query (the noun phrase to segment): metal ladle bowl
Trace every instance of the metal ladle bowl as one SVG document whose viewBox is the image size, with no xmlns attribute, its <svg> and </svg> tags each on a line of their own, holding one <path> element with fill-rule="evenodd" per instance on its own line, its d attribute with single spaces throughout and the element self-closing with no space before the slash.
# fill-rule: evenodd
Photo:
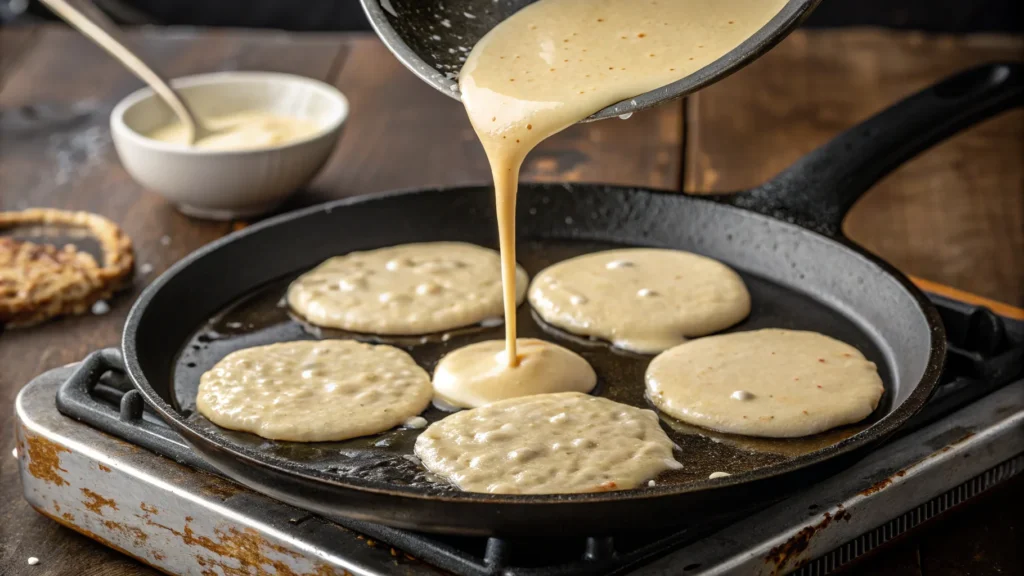
<svg viewBox="0 0 1024 576">
<path fill-rule="evenodd" d="M 482 36 L 503 20 L 535 0 L 360 0 L 374 29 L 392 53 L 417 76 L 435 88 L 453 98 L 459 99 L 458 74 L 468 53 Z M 737 47 L 709 65 L 680 80 L 602 109 L 585 120 L 590 121 L 627 115 L 694 92 L 727 76 L 759 57 L 784 38 L 806 18 L 821 0 L 790 0 L 782 10 L 761 29 Z"/>
</svg>

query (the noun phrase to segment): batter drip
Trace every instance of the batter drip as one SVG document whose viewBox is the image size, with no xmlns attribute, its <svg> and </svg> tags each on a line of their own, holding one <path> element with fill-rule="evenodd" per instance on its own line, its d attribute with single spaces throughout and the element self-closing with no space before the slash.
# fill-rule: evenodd
<svg viewBox="0 0 1024 576">
<path fill-rule="evenodd" d="M 541 141 L 608 105 L 678 80 L 717 60 L 762 27 L 786 5 L 786 0 L 540 0 L 520 10 L 490 31 L 473 47 L 460 74 L 460 90 L 469 118 L 488 156 L 495 185 L 503 280 L 508 364 L 514 367 L 520 358 L 516 352 L 515 209 L 519 171 L 526 154 Z"/>
</svg>

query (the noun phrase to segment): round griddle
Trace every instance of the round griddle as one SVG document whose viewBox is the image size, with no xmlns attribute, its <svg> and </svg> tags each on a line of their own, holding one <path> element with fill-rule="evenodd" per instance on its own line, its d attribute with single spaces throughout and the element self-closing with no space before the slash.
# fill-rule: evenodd
<svg viewBox="0 0 1024 576">
<path fill-rule="evenodd" d="M 149 405 L 214 467 L 241 483 L 307 510 L 427 531 L 485 535 L 615 534 L 671 525 L 763 503 L 847 466 L 889 436 L 927 401 L 941 372 L 944 355 L 944 330 L 932 305 L 901 273 L 844 239 L 839 228 L 845 212 L 870 185 L 905 160 L 964 127 L 1022 102 L 1024 89 L 1020 64 L 994 64 L 966 71 L 909 98 L 837 137 L 764 185 L 740 194 L 707 197 L 592 184 L 523 185 L 518 199 L 519 260 L 532 275 L 553 262 L 595 250 L 626 246 L 653 246 L 693 251 L 725 262 L 742 273 L 753 297 L 751 317 L 731 330 L 776 327 L 819 331 L 854 345 L 878 365 L 887 390 L 878 409 L 863 423 L 800 440 L 770 440 L 724 435 L 689 427 L 662 414 L 663 427 L 681 448 L 676 456 L 685 469 L 660 475 L 653 487 L 608 493 L 522 496 L 463 493 L 429 477 L 411 455 L 417 430 L 396 430 L 350 441 L 309 444 L 270 441 L 215 426 L 193 411 L 199 375 L 232 350 L 284 340 L 338 337 L 390 343 L 407 350 L 429 371 L 444 353 L 474 341 L 502 338 L 502 327 L 476 327 L 420 338 L 384 338 L 319 329 L 305 325 L 280 303 L 289 280 L 330 256 L 403 243 L 446 240 L 496 247 L 493 195 L 489 187 L 419 190 L 343 200 L 273 218 L 208 245 L 180 261 L 145 290 L 130 313 L 122 338 L 126 371 Z M 546 338 L 575 350 L 593 364 L 600 380 L 596 394 L 645 408 L 643 372 L 651 357 L 631 354 L 547 327 L 524 305 L 518 310 L 522 336 Z M 731 471 L 729 478 L 708 480 L 712 471 Z M 434 422 L 445 414 L 432 408 L 423 415 Z"/>
</svg>

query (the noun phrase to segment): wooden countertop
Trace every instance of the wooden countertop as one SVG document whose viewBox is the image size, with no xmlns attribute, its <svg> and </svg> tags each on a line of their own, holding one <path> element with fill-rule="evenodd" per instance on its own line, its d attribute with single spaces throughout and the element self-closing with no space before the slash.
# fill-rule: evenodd
<svg viewBox="0 0 1024 576">
<path fill-rule="evenodd" d="M 130 302 L 149 281 L 187 253 L 245 223 L 211 223 L 184 218 L 156 194 L 144 191 L 125 174 L 114 153 L 106 124 L 112 106 L 140 83 L 84 39 L 62 27 L 0 28 L 0 210 L 40 206 L 94 211 L 119 222 L 134 239 L 138 268 L 153 267 L 149 274 L 136 273 L 135 288 L 115 298 L 109 314 L 65 319 L 0 335 L 0 533 L 0 574 L 145 574 L 153 571 L 35 514 L 23 499 L 14 461 L 11 406 L 19 388 L 42 371 L 80 359 L 96 348 L 117 345 Z M 805 152 L 887 104 L 947 74 L 981 61 L 1024 58 L 1024 39 L 1001 36 L 948 37 L 869 30 L 797 32 L 759 62 L 692 98 L 635 115 L 628 121 L 606 121 L 573 127 L 540 146 L 527 161 L 523 180 L 585 180 L 702 192 L 737 190 L 763 181 Z M 353 110 L 338 150 L 315 184 L 297 194 L 286 208 L 394 188 L 487 182 L 485 159 L 459 105 L 416 80 L 371 35 L 150 29 L 129 33 L 131 44 L 168 77 L 220 70 L 269 70 L 301 74 L 332 82 L 348 95 Z M 975 127 L 905 164 L 857 203 L 845 225 L 849 236 L 909 273 L 1018 306 L 1024 304 L 1024 113 L 1017 109 Z M 1021 573 L 1022 561 L 1017 545 L 1024 506 L 1020 481 L 1006 489 L 855 567 L 853 573 L 948 574 Z M 42 559 L 30 572 L 24 561 L 31 555 Z"/>
</svg>

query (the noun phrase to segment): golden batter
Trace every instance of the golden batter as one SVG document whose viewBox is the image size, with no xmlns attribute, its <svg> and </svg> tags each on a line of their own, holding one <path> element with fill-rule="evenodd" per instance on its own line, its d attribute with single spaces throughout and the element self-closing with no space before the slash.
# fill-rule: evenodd
<svg viewBox="0 0 1024 576">
<path fill-rule="evenodd" d="M 515 207 L 519 169 L 526 155 L 539 142 L 610 104 L 670 83 L 699 70 L 727 53 L 761 28 L 785 6 L 787 0 L 541 0 L 523 8 L 490 31 L 472 49 L 460 74 L 460 89 L 467 112 L 488 156 L 494 178 L 503 274 L 507 356 L 510 367 L 517 364 L 515 313 Z"/>
<path fill-rule="evenodd" d="M 224 151 L 257 149 L 278 146 L 310 137 L 320 129 L 317 123 L 311 120 L 292 116 L 279 115 L 272 112 L 260 110 L 250 110 L 229 114 L 202 118 L 203 125 L 215 133 L 195 141 L 192 146 L 199 149 Z M 146 136 L 152 139 L 172 143 L 187 145 L 187 129 L 179 121 L 157 129 Z"/>
<path fill-rule="evenodd" d="M 416 440 L 415 453 L 427 469 L 466 491 L 514 494 L 547 494 L 606 491 L 628 489 L 641 485 L 665 470 L 682 468 L 672 455 L 674 445 L 661 428 L 654 412 L 575 392 L 544 394 L 506 400 L 453 414 L 427 428 Z"/>
<path fill-rule="evenodd" d="M 196 403 L 199 412 L 215 424 L 226 428 L 250 432 L 269 439 L 311 442 L 340 440 L 378 433 L 410 421 L 429 405 L 432 393 L 428 374 L 406 353 L 391 346 L 366 344 L 344 340 L 286 342 L 244 349 L 229 354 L 201 377 Z"/>
<path fill-rule="evenodd" d="M 401 245 L 334 257 L 298 278 L 288 289 L 287 297 L 289 305 L 308 321 L 319 326 L 384 335 L 421 335 L 467 326 L 502 316 L 502 284 L 498 254 L 493 250 L 470 244 L 455 242 L 433 242 Z M 520 288 L 513 303 L 522 302 L 527 278 L 524 270 L 517 268 Z"/>
<path fill-rule="evenodd" d="M 777 329 L 764 329 L 702 338 L 680 345 L 661 354 L 652 361 L 646 373 L 647 395 L 658 408 L 679 420 L 721 432 L 765 437 L 786 438 L 815 434 L 835 427 L 860 421 L 872 413 L 878 405 L 884 389 L 875 364 L 867 360 L 856 348 L 818 333 Z"/>
<path fill-rule="evenodd" d="M 530 303 L 546 322 L 573 333 L 608 340 L 615 346 L 642 353 L 660 352 L 685 341 L 687 337 L 701 336 L 721 330 L 739 322 L 750 313 L 750 296 L 741 278 L 721 262 L 683 251 L 656 249 L 622 249 L 588 254 L 557 263 L 537 274 L 528 292 Z"/>
<path fill-rule="evenodd" d="M 504 341 L 484 341 L 455 350 L 442 359 L 435 370 L 433 383 L 436 399 L 454 407 L 471 408 L 506 399 L 537 394 L 563 392 L 590 392 L 596 386 L 596 373 L 582 357 L 571 351 L 555 344 L 535 339 L 519 339 L 517 348 L 520 356 L 519 365 L 513 369 L 508 368 Z"/>
</svg>

